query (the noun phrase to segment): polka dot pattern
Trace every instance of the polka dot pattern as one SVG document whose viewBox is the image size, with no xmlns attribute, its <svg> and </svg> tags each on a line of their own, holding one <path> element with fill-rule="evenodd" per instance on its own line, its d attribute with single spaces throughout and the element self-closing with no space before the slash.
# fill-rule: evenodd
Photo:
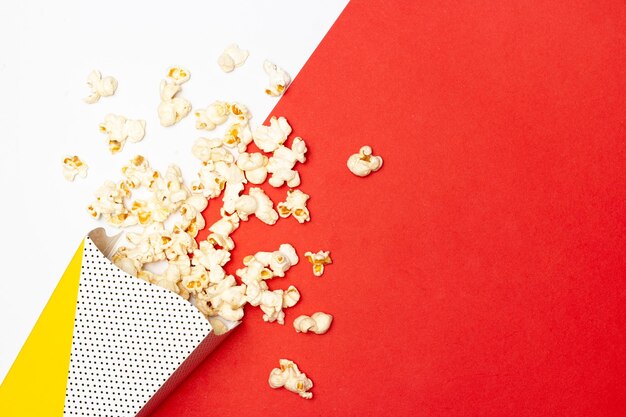
<svg viewBox="0 0 626 417">
<path fill-rule="evenodd" d="M 174 293 L 126 274 L 114 265 L 103 255 L 90 238 L 86 238 L 83 256 L 66 393 L 64 416 L 135 416 L 155 393 L 159 392 L 155 399 L 161 399 L 215 347 L 221 338 L 213 335 L 208 321 L 194 306 Z M 167 380 L 174 374 L 171 382 Z"/>
</svg>

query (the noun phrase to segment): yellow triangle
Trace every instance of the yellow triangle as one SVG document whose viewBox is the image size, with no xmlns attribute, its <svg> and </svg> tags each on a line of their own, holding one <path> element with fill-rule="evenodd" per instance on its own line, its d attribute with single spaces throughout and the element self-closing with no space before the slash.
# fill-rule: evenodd
<svg viewBox="0 0 626 417">
<path fill-rule="evenodd" d="M 14 417 L 63 416 L 65 392 L 68 373 L 75 313 L 84 243 L 79 247 L 16 359 L 0 387 L 0 415 Z"/>
</svg>

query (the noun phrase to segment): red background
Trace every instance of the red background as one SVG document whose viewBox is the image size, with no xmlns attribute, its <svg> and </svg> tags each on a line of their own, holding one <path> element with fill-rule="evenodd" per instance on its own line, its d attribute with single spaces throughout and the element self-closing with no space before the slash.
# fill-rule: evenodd
<svg viewBox="0 0 626 417">
<path fill-rule="evenodd" d="M 234 234 L 237 245 L 229 271 L 233 274 L 244 256 L 290 241 L 302 255 L 306 250 L 330 249 L 334 261 L 322 278 L 315 278 L 305 259 L 284 277 L 269 282 L 273 289 L 295 284 L 303 294 L 300 304 L 287 311 L 286 326 L 263 323 L 259 309 L 247 308 L 244 322 L 225 342 L 155 413 L 154 417 L 308 415 L 626 416 L 626 277 L 625 72 L 625 4 L 621 1 L 422 1 L 418 2 L 352 1 L 272 113 L 285 116 L 310 147 L 309 160 L 301 167 L 302 190 L 310 194 L 311 223 L 300 226 L 292 217 L 269 228 L 253 218 Z M 267 387 L 268 373 L 283 357 L 294 360 L 314 380 L 314 399 L 308 402 L 286 391 Z M 366 143 L 385 159 L 382 170 L 363 180 L 352 175 L 345 166 L 348 157 Z M 291 325 L 296 316 L 321 310 L 336 316 L 330 332 L 324 336 L 296 334 Z M 283 201 L 286 188 L 269 191 L 274 201 Z M 219 204 L 214 204 L 206 214 L 214 221 Z"/>
</svg>

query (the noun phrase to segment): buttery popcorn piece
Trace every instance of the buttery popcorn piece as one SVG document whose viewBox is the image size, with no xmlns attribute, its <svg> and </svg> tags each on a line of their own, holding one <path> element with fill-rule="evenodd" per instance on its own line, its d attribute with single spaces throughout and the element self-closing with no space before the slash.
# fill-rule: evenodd
<svg viewBox="0 0 626 417">
<path fill-rule="evenodd" d="M 309 390 L 313 387 L 313 382 L 307 377 L 305 373 L 302 373 L 294 362 L 286 359 L 280 359 L 279 363 L 280 367 L 272 370 L 269 376 L 268 383 L 271 388 L 275 389 L 283 387 L 292 392 L 297 394 L 306 399 L 311 399 L 313 395 Z"/>
<path fill-rule="evenodd" d="M 230 113 L 230 107 L 228 103 L 216 101 L 211 104 L 205 109 L 196 110 L 195 115 L 197 117 L 196 124 L 196 128 L 210 131 L 215 129 L 219 125 L 223 124 L 228 120 Z"/>
<path fill-rule="evenodd" d="M 96 70 L 92 70 L 88 76 L 87 83 L 91 90 L 91 94 L 83 100 L 87 103 L 90 104 L 96 103 L 102 97 L 112 96 L 115 92 L 118 86 L 117 80 L 111 76 L 102 77 L 101 73 Z"/>
<path fill-rule="evenodd" d="M 92 204 L 88 206 L 88 210 L 91 216 L 96 220 L 102 216 L 109 224 L 123 227 L 133 225 L 137 223 L 137 218 L 131 215 L 130 211 L 124 206 L 124 199 L 129 193 L 111 181 L 106 181 L 95 193 L 96 199 Z"/>
<path fill-rule="evenodd" d="M 283 292 L 283 301 L 282 308 L 290 308 L 296 305 L 298 301 L 299 301 L 301 297 L 299 292 L 295 286 L 291 285 L 288 289 Z"/>
<path fill-rule="evenodd" d="M 325 265 L 331 264 L 332 260 L 330 257 L 330 251 L 319 251 L 316 253 L 309 252 L 305 252 L 305 256 L 309 262 L 313 265 L 313 272 L 315 276 L 319 277 L 323 274 Z"/>
<path fill-rule="evenodd" d="M 248 144 L 252 142 L 252 133 L 248 124 L 243 122 L 239 123 L 234 123 L 229 126 L 225 134 L 223 141 L 225 146 L 232 148 L 236 148 L 240 152 L 245 152 Z"/>
<path fill-rule="evenodd" d="M 310 220 L 310 213 L 306 206 L 306 202 L 311 197 L 299 190 L 293 190 L 289 189 L 287 193 L 287 197 L 285 202 L 278 203 L 277 210 L 279 215 L 284 218 L 292 216 L 300 223 L 303 223 Z"/>
<path fill-rule="evenodd" d="M 275 224 L 278 219 L 278 214 L 273 208 L 273 203 L 263 190 L 259 188 L 254 187 L 249 190 L 249 195 L 238 196 L 233 203 L 230 212 L 235 212 L 240 219 L 247 222 L 249 216 L 253 214 L 261 221 L 269 225 Z"/>
<path fill-rule="evenodd" d="M 289 85 L 291 81 L 290 76 L 281 68 L 271 62 L 266 60 L 263 65 L 264 70 L 269 78 L 269 87 L 265 89 L 266 94 L 273 96 L 281 96 Z"/>
<path fill-rule="evenodd" d="M 167 80 L 177 85 L 180 85 L 186 82 L 190 79 L 190 72 L 185 69 L 179 66 L 173 66 L 168 69 L 167 74 Z"/>
<path fill-rule="evenodd" d="M 228 251 L 234 249 L 234 242 L 230 236 L 239 226 L 239 218 L 236 213 L 229 216 L 223 208 L 221 214 L 222 218 L 209 227 L 210 234 L 207 239 L 210 243 L 221 247 Z"/>
<path fill-rule="evenodd" d="M 302 315 L 298 317 L 294 320 L 293 325 L 297 333 L 303 333 L 312 332 L 316 334 L 324 334 L 328 331 L 331 324 L 333 320 L 333 316 L 322 312 L 316 312 L 310 316 Z"/>
<path fill-rule="evenodd" d="M 377 171 L 383 166 L 383 159 L 379 156 L 374 156 L 372 153 L 372 148 L 368 146 L 362 146 L 360 149 L 358 154 L 354 154 L 350 156 L 347 162 L 347 165 L 349 169 L 353 174 L 361 177 L 365 177 L 373 172 Z"/>
<path fill-rule="evenodd" d="M 125 178 L 125 184 L 127 188 L 132 189 L 138 188 L 139 186 L 149 187 L 150 183 L 159 175 L 150 166 L 147 160 L 142 155 L 138 155 L 131 159 L 128 164 L 123 166 L 121 170 L 122 174 Z"/>
<path fill-rule="evenodd" d="M 273 156 L 268 160 L 267 171 L 273 175 L 269 180 L 269 184 L 274 187 L 279 187 L 286 183 L 289 187 L 293 188 L 300 185 L 300 177 L 298 172 L 292 169 L 297 162 L 304 163 L 306 160 L 305 154 L 307 150 L 305 143 L 301 138 L 297 137 L 293 141 L 291 149 L 281 145 L 273 151 Z"/>
<path fill-rule="evenodd" d="M 72 156 L 66 156 L 63 161 L 63 174 L 64 178 L 68 181 L 74 181 L 75 177 L 78 176 L 81 178 L 85 178 L 87 175 L 88 166 L 77 156 L 76 155 Z"/>
<path fill-rule="evenodd" d="M 191 110 L 191 103 L 187 100 L 177 95 L 181 89 L 181 85 L 190 79 L 190 72 L 181 67 L 171 67 L 168 71 L 166 79 L 161 82 L 160 89 L 160 94 L 161 102 L 157 109 L 160 122 L 162 126 L 166 127 L 171 126 L 178 122 L 188 115 Z"/>
<path fill-rule="evenodd" d="M 223 145 L 222 140 L 217 138 L 211 139 L 200 137 L 194 143 L 192 147 L 192 154 L 204 163 L 213 162 L 221 162 L 219 161 L 230 163 L 234 162 L 234 157 Z"/>
<path fill-rule="evenodd" d="M 267 166 L 269 161 L 267 157 L 260 153 L 249 153 L 243 152 L 238 157 L 236 163 L 239 168 L 244 171 L 247 180 L 253 184 L 262 184 L 266 179 L 268 171 Z"/>
<path fill-rule="evenodd" d="M 281 244 L 278 250 L 273 252 L 257 252 L 253 257 L 266 267 L 268 265 L 274 276 L 284 277 L 286 271 L 292 266 L 298 263 L 299 259 L 294 247 L 289 244 Z"/>
<path fill-rule="evenodd" d="M 109 149 L 112 154 L 114 154 L 122 150 L 127 140 L 134 143 L 143 140 L 145 133 L 145 121 L 141 120 L 134 120 L 126 119 L 124 116 L 112 114 L 107 114 L 105 118 L 104 122 L 99 125 L 99 130 L 102 132 L 107 134 L 107 138 L 109 142 Z"/>
<path fill-rule="evenodd" d="M 275 118 L 273 115 L 270 120 L 270 126 L 262 125 L 256 128 L 252 134 L 253 142 L 264 152 L 272 152 L 274 151 L 287 140 L 287 138 L 292 131 L 292 128 L 284 117 Z"/>
<path fill-rule="evenodd" d="M 243 65 L 249 56 L 249 52 L 246 50 L 240 49 L 237 44 L 230 44 L 218 58 L 218 64 L 224 72 L 228 73 L 234 70 L 234 69 Z"/>
</svg>

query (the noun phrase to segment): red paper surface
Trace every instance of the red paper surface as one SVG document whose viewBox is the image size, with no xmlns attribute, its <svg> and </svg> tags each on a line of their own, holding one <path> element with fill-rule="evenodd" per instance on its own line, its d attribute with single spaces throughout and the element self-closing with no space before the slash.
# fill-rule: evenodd
<svg viewBox="0 0 626 417">
<path fill-rule="evenodd" d="M 229 271 L 233 274 L 244 256 L 290 241 L 300 252 L 330 249 L 334 263 L 317 279 L 304 259 L 283 278 L 271 280 L 270 288 L 299 287 L 303 300 L 288 312 L 285 326 L 263 323 L 259 309 L 247 308 L 244 323 L 157 411 L 154 417 L 227 415 L 246 416 L 288 415 L 309 416 L 378 415 L 401 416 L 626 416 L 626 276 L 625 73 L 624 68 L 626 5 L 621 1 L 533 1 L 416 2 L 352 1 L 272 113 L 285 116 L 309 145 L 308 163 L 300 166 L 302 190 L 310 194 L 311 223 L 301 226 L 292 217 L 269 228 L 253 218 L 234 234 L 237 245 Z M 295 360 L 314 382 L 314 399 L 308 402 L 286 391 L 269 389 L 266 379 L 280 357 Z M 356 178 L 345 168 L 347 157 L 366 143 L 385 159 L 383 169 L 367 178 Z M 322 310 L 336 316 L 330 332 L 324 336 L 296 334 L 291 323 L 296 316 Z M 265 187 L 275 202 L 282 201 L 287 189 Z M 206 215 L 215 220 L 218 203 Z"/>
</svg>

